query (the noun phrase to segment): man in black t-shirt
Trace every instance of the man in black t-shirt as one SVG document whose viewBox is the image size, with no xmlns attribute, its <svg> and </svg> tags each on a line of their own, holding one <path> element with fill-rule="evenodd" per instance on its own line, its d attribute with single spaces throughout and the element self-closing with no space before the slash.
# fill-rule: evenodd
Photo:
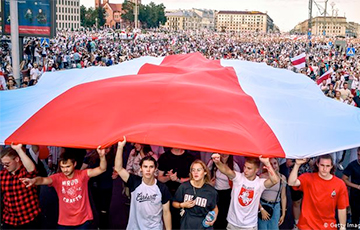
<svg viewBox="0 0 360 230">
<path fill-rule="evenodd" d="M 158 180 L 166 184 L 170 191 L 173 197 L 180 184 L 189 180 L 190 167 L 192 163 L 195 159 L 195 157 L 182 149 L 173 148 L 169 151 L 168 151 L 161 155 L 158 161 L 159 165 L 158 170 L 159 168 L 159 173 Z M 173 229 L 180 229 L 180 215 L 179 210 L 174 208 L 171 206 L 170 208 L 172 216 L 172 221 Z"/>
<path fill-rule="evenodd" d="M 357 160 L 353 161 L 347 166 L 343 172 L 343 176 L 342 178 L 348 187 L 350 187 L 350 206 L 352 215 L 351 217 L 351 221 L 353 225 L 353 226 L 350 227 L 353 229 L 358 229 L 359 227 L 360 213 L 360 207 L 358 203 L 358 202 L 360 198 L 360 146 L 357 150 Z"/>
</svg>

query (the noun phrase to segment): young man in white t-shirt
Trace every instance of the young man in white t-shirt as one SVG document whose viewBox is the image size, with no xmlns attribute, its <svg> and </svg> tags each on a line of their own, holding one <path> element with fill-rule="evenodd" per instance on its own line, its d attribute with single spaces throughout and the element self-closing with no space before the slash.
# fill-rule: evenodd
<svg viewBox="0 0 360 230">
<path fill-rule="evenodd" d="M 142 177 L 131 174 L 123 168 L 122 162 L 123 154 L 123 148 L 127 142 L 125 136 L 123 141 L 118 142 L 118 147 L 115 159 L 115 170 L 130 189 L 131 193 L 130 213 L 127 227 L 126 230 L 150 229 L 163 230 L 163 221 L 166 230 L 172 229 L 171 221 L 170 204 L 171 195 L 166 185 L 155 179 L 155 172 L 157 168 L 157 162 L 153 157 L 149 156 L 144 157 L 140 162 L 140 170 L 142 173 Z"/>
<path fill-rule="evenodd" d="M 257 229 L 258 217 L 258 211 L 261 195 L 264 190 L 271 187 L 279 182 L 280 178 L 276 173 L 269 162 L 269 158 L 262 158 L 260 155 L 259 159 L 250 157 L 246 158 L 243 173 L 236 172 L 232 170 L 225 164 L 220 161 L 220 154 L 213 154 L 212 159 L 220 171 L 233 181 L 233 187 L 231 195 L 231 199 L 227 219 L 228 223 L 227 230 L 253 229 Z M 262 162 L 269 172 L 269 179 L 260 178 L 256 175 L 260 167 L 260 161 Z"/>
</svg>

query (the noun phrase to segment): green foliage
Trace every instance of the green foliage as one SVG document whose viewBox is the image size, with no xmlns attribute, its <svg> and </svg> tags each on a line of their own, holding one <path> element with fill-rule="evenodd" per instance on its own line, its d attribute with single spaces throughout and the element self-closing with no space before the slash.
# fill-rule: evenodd
<svg viewBox="0 0 360 230">
<path fill-rule="evenodd" d="M 135 4 L 126 0 L 125 1 L 122 5 L 123 14 L 122 12 L 121 17 L 121 18 L 126 21 L 130 22 L 134 22 L 134 6 Z"/>
<path fill-rule="evenodd" d="M 81 26 L 86 27 L 91 27 L 95 25 L 96 25 L 96 17 L 98 20 L 98 26 L 102 26 L 105 24 L 106 20 L 105 13 L 105 9 L 104 9 L 101 7 L 95 9 L 91 7 L 87 9 L 83 4 L 80 8 L 80 16 Z"/>
<path fill-rule="evenodd" d="M 162 4 L 157 5 L 153 2 L 150 2 L 148 5 L 144 5 L 140 4 L 139 7 L 139 13 L 138 18 L 143 28 L 157 28 L 161 23 L 162 25 L 166 22 L 165 11 L 165 6 Z M 122 6 L 123 8 L 124 13 L 122 15 L 122 19 L 123 19 L 129 22 L 134 22 L 134 3 L 127 1 L 125 1 Z"/>
</svg>

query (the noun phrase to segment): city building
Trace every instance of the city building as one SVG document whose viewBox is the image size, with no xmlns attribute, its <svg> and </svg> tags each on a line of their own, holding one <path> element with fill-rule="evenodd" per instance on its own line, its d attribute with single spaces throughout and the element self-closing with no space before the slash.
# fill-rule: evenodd
<svg viewBox="0 0 360 230">
<path fill-rule="evenodd" d="M 347 25 L 346 32 L 346 36 L 352 37 L 356 37 L 360 36 L 360 24 L 358 23 L 352 22 L 348 22 Z"/>
<path fill-rule="evenodd" d="M 325 17 L 321 16 L 319 16 L 312 19 L 311 24 L 312 24 L 311 29 L 312 35 L 322 35 L 331 36 L 345 36 L 348 25 L 345 17 L 331 17 L 329 16 Z M 293 32 L 301 34 L 307 34 L 309 30 L 308 27 L 308 20 L 305 20 L 294 27 Z"/>
<path fill-rule="evenodd" d="M 57 29 L 74 30 L 76 30 L 80 28 L 80 0 L 57 0 L 56 3 L 56 23 Z"/>
<path fill-rule="evenodd" d="M 188 10 L 183 10 L 167 11 L 165 14 L 167 20 L 164 27 L 172 31 L 191 30 L 214 30 L 214 11 L 210 10 L 198 9 L 194 9 Z"/>
<path fill-rule="evenodd" d="M 121 28 L 125 27 L 124 22 L 121 17 L 122 11 L 122 4 L 118 4 L 112 3 L 111 4 L 109 0 L 104 0 L 102 4 L 102 1 L 100 0 L 95 0 L 95 8 L 101 7 L 105 9 L 105 13 L 106 17 L 105 27 L 116 28 Z M 141 5 L 141 0 L 132 0 L 128 1 L 131 2 L 135 3 L 137 1 L 138 6 L 140 3 Z"/>
<path fill-rule="evenodd" d="M 270 32 L 274 32 L 274 25 L 273 21 L 267 13 L 263 13 L 258 11 L 220 11 L 216 13 L 215 19 L 216 18 L 215 24 L 217 32 L 228 32 L 232 31 L 237 32 L 262 32 L 266 33 Z"/>
</svg>

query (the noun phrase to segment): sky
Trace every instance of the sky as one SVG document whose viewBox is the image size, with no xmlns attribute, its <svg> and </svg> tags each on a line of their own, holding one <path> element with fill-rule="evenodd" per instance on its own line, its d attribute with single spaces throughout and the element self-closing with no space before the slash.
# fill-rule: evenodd
<svg viewBox="0 0 360 230">
<path fill-rule="evenodd" d="M 309 0 L 142 0 L 142 4 L 148 4 L 152 1 L 156 4 L 164 4 L 167 10 L 180 9 L 189 9 L 194 8 L 219 10 L 231 10 L 242 11 L 246 10 L 253 11 L 260 11 L 269 15 L 273 20 L 275 24 L 279 27 L 281 31 L 288 31 L 294 28 L 298 23 L 308 19 L 308 8 Z M 360 23 L 360 14 L 358 11 L 360 8 L 360 0 L 328 0 L 327 9 L 328 15 L 336 15 L 336 8 L 338 11 L 338 16 L 345 16 L 348 22 L 355 22 Z M 313 8 L 313 17 L 319 16 L 323 13 L 325 6 L 325 0 L 314 0 L 322 9 L 318 9 L 314 3 Z M 80 4 L 89 7 L 94 7 L 94 0 L 80 0 Z M 122 3 L 124 0 L 110 0 L 110 3 Z M 332 7 L 332 2 L 335 5 Z"/>
</svg>

